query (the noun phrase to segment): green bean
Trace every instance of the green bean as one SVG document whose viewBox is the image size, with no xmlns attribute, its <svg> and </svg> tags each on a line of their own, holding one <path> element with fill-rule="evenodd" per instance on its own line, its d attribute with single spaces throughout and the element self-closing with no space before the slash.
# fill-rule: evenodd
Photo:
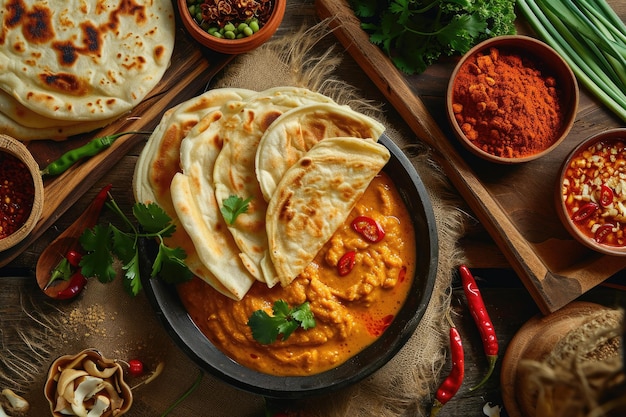
<svg viewBox="0 0 626 417">
<path fill-rule="evenodd" d="M 141 131 L 129 131 L 96 138 L 77 148 L 68 151 L 40 171 L 42 176 L 54 176 L 59 175 L 64 172 L 80 160 L 87 157 L 93 156 L 112 145 L 116 139 L 124 135 L 133 134 L 150 134 L 153 132 Z"/>
</svg>

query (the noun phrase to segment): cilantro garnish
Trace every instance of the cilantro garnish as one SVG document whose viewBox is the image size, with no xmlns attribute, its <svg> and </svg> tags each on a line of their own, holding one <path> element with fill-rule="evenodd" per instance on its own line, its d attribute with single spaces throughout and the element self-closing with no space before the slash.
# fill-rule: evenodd
<svg viewBox="0 0 626 417">
<path fill-rule="evenodd" d="M 110 223 L 105 225 L 99 224 L 93 228 L 85 230 L 79 239 L 85 253 L 81 261 L 81 269 L 84 277 L 95 277 L 103 283 L 114 281 L 116 274 L 113 264 L 115 257 L 121 262 L 124 273 L 124 286 L 128 293 L 134 296 L 138 294 L 142 288 L 140 273 L 139 251 L 138 242 L 140 238 L 156 239 L 159 243 L 158 251 L 153 263 L 150 275 L 152 279 L 158 275 L 165 281 L 169 283 L 183 282 L 192 278 L 192 274 L 183 261 L 187 255 L 182 248 L 170 248 L 164 243 L 164 238 L 171 236 L 177 228 L 165 211 L 155 203 L 146 204 L 140 203 L 135 203 L 132 209 L 133 215 L 139 225 L 139 229 L 123 212 L 112 197 L 107 206 L 115 212 L 123 221 L 125 225 L 125 231 Z"/>
<path fill-rule="evenodd" d="M 315 327 L 316 323 L 308 302 L 292 308 L 283 300 L 276 300 L 273 306 L 273 316 L 268 315 L 264 310 L 256 310 L 249 319 L 247 324 L 251 328 L 254 339 L 263 344 L 270 344 L 276 341 L 281 334 L 284 342 L 297 328 L 301 327 L 306 330 Z"/>
<path fill-rule="evenodd" d="M 248 211 L 250 201 L 252 200 L 252 197 L 245 199 L 235 195 L 231 195 L 226 199 L 224 200 L 221 208 L 221 212 L 225 220 L 228 224 L 232 225 L 240 214 L 245 213 Z"/>
</svg>

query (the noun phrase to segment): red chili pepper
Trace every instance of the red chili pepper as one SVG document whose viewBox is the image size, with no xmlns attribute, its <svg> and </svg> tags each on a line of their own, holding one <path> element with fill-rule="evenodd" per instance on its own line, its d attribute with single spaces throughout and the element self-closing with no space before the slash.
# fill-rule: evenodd
<svg viewBox="0 0 626 417">
<path fill-rule="evenodd" d="M 613 203 L 614 195 L 613 191 L 610 187 L 603 183 L 600 189 L 599 202 L 601 206 L 606 207 L 612 204 Z"/>
<path fill-rule="evenodd" d="M 137 359 L 133 359 L 129 361 L 129 372 L 131 376 L 135 377 L 140 376 L 142 375 L 144 371 L 144 367 L 143 362 Z"/>
<path fill-rule="evenodd" d="M 579 208 L 577 212 L 572 215 L 572 221 L 578 222 L 586 219 L 592 215 L 599 207 L 596 203 L 592 202 L 588 202 Z"/>
<path fill-rule="evenodd" d="M 55 298 L 57 299 L 64 300 L 70 299 L 76 297 L 83 289 L 87 282 L 87 280 L 79 270 L 72 275 L 69 282 L 69 286 L 62 290 L 58 292 Z"/>
<path fill-rule="evenodd" d="M 79 252 L 75 250 L 69 250 L 66 255 L 66 257 L 70 265 L 74 267 L 79 267 L 80 262 L 82 258 L 82 254 Z"/>
<path fill-rule="evenodd" d="M 354 230 L 359 233 L 369 241 L 373 243 L 378 242 L 384 238 L 385 233 L 381 225 L 375 220 L 367 216 L 358 216 L 352 221 L 351 225 Z"/>
<path fill-rule="evenodd" d="M 594 237 L 595 241 L 599 243 L 603 243 L 608 235 L 612 232 L 614 225 L 612 224 L 606 223 L 608 224 L 604 224 L 597 229 L 594 235 Z"/>
<path fill-rule="evenodd" d="M 344 276 L 350 273 L 353 268 L 355 264 L 355 260 L 356 252 L 354 251 L 348 251 L 342 256 L 338 262 L 337 267 L 338 274 L 341 276 Z"/>
<path fill-rule="evenodd" d="M 456 327 L 452 325 L 449 330 L 450 346 L 450 351 L 452 364 L 451 371 L 441 384 L 436 392 L 435 399 L 430 416 L 433 417 L 437 415 L 444 404 L 446 404 L 458 391 L 462 384 L 464 377 L 464 355 L 462 339 Z"/>
<path fill-rule="evenodd" d="M 472 274 L 467 266 L 461 265 L 459 269 L 470 312 L 474 319 L 482 338 L 483 348 L 489 363 L 489 367 L 486 375 L 478 384 L 470 389 L 470 391 L 476 390 L 486 382 L 493 372 L 497 361 L 499 347 L 497 338 L 494 327 L 487 311 L 480 291 Z"/>
</svg>

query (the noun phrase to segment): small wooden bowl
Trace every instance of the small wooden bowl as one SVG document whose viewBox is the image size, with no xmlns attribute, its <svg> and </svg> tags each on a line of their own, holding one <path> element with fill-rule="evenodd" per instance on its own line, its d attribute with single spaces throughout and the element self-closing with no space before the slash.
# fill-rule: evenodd
<svg viewBox="0 0 626 417">
<path fill-rule="evenodd" d="M 573 171 L 572 164 L 576 165 L 575 159 L 581 160 L 580 153 L 592 147 L 611 147 L 615 144 L 620 142 L 626 145 L 626 128 L 617 128 L 604 131 L 591 136 L 575 147 L 566 158 L 561 168 L 555 191 L 555 200 L 557 213 L 566 230 L 578 241 L 590 249 L 607 255 L 620 256 L 626 256 L 626 236 L 623 241 L 623 245 L 619 242 L 613 241 L 597 229 L 600 223 L 592 228 L 593 217 L 581 219 L 575 215 L 572 209 L 568 209 L 564 195 L 566 181 L 571 184 Z M 576 203 L 580 211 L 583 204 L 589 201 L 596 205 L 597 215 L 603 212 L 608 213 L 612 208 L 622 213 L 626 200 L 626 189 L 622 189 L 622 182 L 618 177 L 617 172 L 626 173 L 626 169 L 622 168 L 613 175 L 608 175 L 614 164 L 598 168 L 599 175 L 604 175 L 603 180 L 590 178 L 587 173 L 586 178 L 587 188 L 586 197 L 580 203 Z M 609 223 L 620 229 L 618 233 L 626 234 L 626 221 L 622 222 L 619 218 L 612 222 L 615 216 L 605 217 L 601 216 L 603 224 Z M 601 204 L 600 197 L 602 190 L 607 188 L 611 189 L 605 194 L 612 198 L 610 204 Z"/>
<path fill-rule="evenodd" d="M 6 153 L 15 157 L 23 163 L 26 167 L 24 175 L 29 175 L 32 179 L 34 187 L 34 192 L 31 211 L 29 215 L 21 226 L 11 234 L 1 239 L 0 240 L 0 252 L 8 249 L 16 245 L 24 239 L 33 229 L 41 217 L 43 209 L 44 191 L 43 182 L 38 165 L 30 152 L 21 142 L 7 135 L 0 134 L 0 152 Z"/>
<path fill-rule="evenodd" d="M 287 0 L 275 0 L 272 13 L 267 22 L 257 32 L 250 36 L 238 39 L 229 39 L 219 38 L 208 33 L 199 26 L 189 12 L 186 0 L 177 0 L 179 14 L 186 30 L 195 40 L 204 46 L 214 51 L 226 54 L 232 55 L 244 53 L 253 50 L 261 45 L 271 38 L 278 28 L 283 19 L 286 7 Z"/>
<path fill-rule="evenodd" d="M 474 154 L 488 161 L 503 164 L 512 164 L 530 161 L 545 155 L 554 149 L 564 140 L 571 129 L 576 117 L 579 98 L 579 92 L 577 80 L 570 67 L 557 52 L 546 44 L 534 38 L 518 35 L 503 35 L 486 40 L 475 46 L 462 57 L 452 72 L 447 88 L 446 103 L 446 110 L 448 119 L 455 134 L 461 143 Z M 482 149 L 469 139 L 463 131 L 457 120 L 454 109 L 455 99 L 455 86 L 460 70 L 470 63 L 479 54 L 489 54 L 490 48 L 496 48 L 502 54 L 515 54 L 527 58 L 540 68 L 543 76 L 551 76 L 555 78 L 561 107 L 562 122 L 560 130 L 549 146 L 530 155 L 518 157 L 508 157 L 494 154 Z"/>
</svg>

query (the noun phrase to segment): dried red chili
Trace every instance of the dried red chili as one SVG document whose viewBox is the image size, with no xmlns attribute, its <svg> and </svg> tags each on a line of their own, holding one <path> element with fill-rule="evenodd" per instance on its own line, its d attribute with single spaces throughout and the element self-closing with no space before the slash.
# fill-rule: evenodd
<svg viewBox="0 0 626 417">
<path fill-rule="evenodd" d="M 340 276 L 344 276 L 350 273 L 354 267 L 355 263 L 356 251 L 347 251 L 339 260 L 337 266 L 337 271 Z"/>
<path fill-rule="evenodd" d="M 594 237 L 595 241 L 599 243 L 603 243 L 606 239 L 609 234 L 612 233 L 614 226 L 613 224 L 608 224 L 608 223 L 600 226 L 595 232 Z"/>
<path fill-rule="evenodd" d="M 5 152 L 0 152 L 0 239 L 7 237 L 19 229 L 25 223 L 31 212 L 34 200 L 34 183 L 27 167 L 23 162 L 13 155 Z"/>
<path fill-rule="evenodd" d="M 494 327 L 486 308 L 480 291 L 472 274 L 467 266 L 461 265 L 459 268 L 465 294 L 471 314 L 480 332 L 483 344 L 483 348 L 489 363 L 489 367 L 486 375 L 478 384 L 470 389 L 470 391 L 477 389 L 487 381 L 493 372 L 498 356 L 499 346 Z"/>
<path fill-rule="evenodd" d="M 613 191 L 610 187 L 605 184 L 602 184 L 600 188 L 599 202 L 602 207 L 607 207 L 613 203 L 614 195 Z"/>
<path fill-rule="evenodd" d="M 384 238 L 385 233 L 381 225 L 374 219 L 370 217 L 366 216 L 358 216 L 352 221 L 351 225 L 354 230 L 359 233 L 370 242 L 374 243 L 378 242 Z"/>
<path fill-rule="evenodd" d="M 430 416 L 433 417 L 437 415 L 444 404 L 446 404 L 457 392 L 461 386 L 464 378 L 464 355 L 462 339 L 456 327 L 452 323 L 449 330 L 450 346 L 450 351 L 452 366 L 448 375 L 441 384 L 436 392 L 435 399 Z"/>
</svg>

